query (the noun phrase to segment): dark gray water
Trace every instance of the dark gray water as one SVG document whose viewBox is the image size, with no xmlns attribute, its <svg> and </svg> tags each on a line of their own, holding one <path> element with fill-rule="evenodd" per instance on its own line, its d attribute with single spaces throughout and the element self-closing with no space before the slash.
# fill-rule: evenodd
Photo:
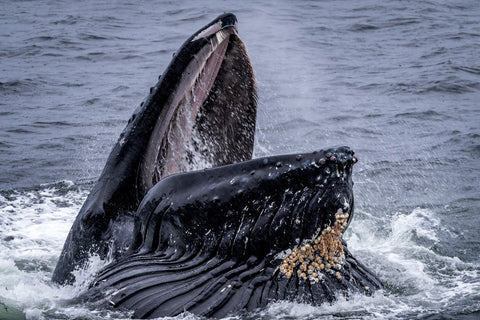
<svg viewBox="0 0 480 320">
<path fill-rule="evenodd" d="M 373 297 L 354 296 L 349 300 L 319 307 L 280 302 L 247 317 L 268 319 L 365 318 L 480 318 L 480 101 L 480 4 L 477 0 L 443 1 L 310 1 L 203 1 L 152 1 L 140 4 L 130 0 L 101 3 L 97 1 L 0 1 L 0 299 L 7 299 L 32 319 L 117 318 L 125 316 L 66 302 L 82 290 L 90 274 L 102 263 L 93 259 L 91 270 L 80 272 L 84 282 L 73 287 L 57 288 L 49 280 L 69 228 L 90 187 L 100 173 L 110 150 L 134 109 L 144 98 L 177 49 L 189 35 L 218 15 L 227 11 L 234 12 L 239 20 L 239 33 L 246 44 L 256 73 L 260 98 L 255 156 L 306 151 L 345 144 L 355 149 L 360 160 L 355 169 L 356 216 L 346 236 L 351 250 L 385 282 L 387 288 Z"/>
</svg>

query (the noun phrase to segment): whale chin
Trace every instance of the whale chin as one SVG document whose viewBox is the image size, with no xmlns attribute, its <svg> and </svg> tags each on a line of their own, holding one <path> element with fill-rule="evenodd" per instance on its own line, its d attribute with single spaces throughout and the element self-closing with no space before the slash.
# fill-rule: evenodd
<svg viewBox="0 0 480 320">
<path fill-rule="evenodd" d="M 74 282 L 73 270 L 84 267 L 92 253 L 111 261 L 94 276 L 94 280 L 80 298 L 98 307 L 108 307 L 131 311 L 136 318 L 152 318 L 177 315 L 185 311 L 204 316 L 219 317 L 245 310 L 254 310 L 277 300 L 299 301 L 318 305 L 355 292 L 370 294 L 381 287 L 380 281 L 351 255 L 342 237 L 352 219 L 354 205 L 352 171 L 357 160 L 352 150 L 347 147 L 332 148 L 313 152 L 252 159 L 254 141 L 257 101 L 254 74 L 245 46 L 237 34 L 237 20 L 233 14 L 223 14 L 192 35 L 178 50 L 166 70 L 143 103 L 137 108 L 110 154 L 104 169 L 81 209 L 71 229 L 52 277 L 53 281 L 62 284 Z"/>
</svg>

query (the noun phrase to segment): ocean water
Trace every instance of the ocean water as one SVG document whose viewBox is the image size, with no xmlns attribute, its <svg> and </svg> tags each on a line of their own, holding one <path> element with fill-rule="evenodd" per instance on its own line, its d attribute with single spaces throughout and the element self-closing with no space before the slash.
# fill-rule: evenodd
<svg viewBox="0 0 480 320">
<path fill-rule="evenodd" d="M 239 21 L 239 33 L 247 46 L 256 73 L 259 95 L 255 156 L 308 151 L 344 144 L 354 148 L 360 161 L 354 169 L 356 214 L 345 236 L 352 252 L 384 281 L 385 289 L 370 297 L 359 295 L 318 307 L 280 301 L 252 314 L 233 315 L 230 319 L 362 319 L 379 318 L 412 319 L 480 319 L 480 15 L 480 4 L 477 0 L 439 1 L 151 1 L 144 3 L 126 0 L 105 3 L 97 1 L 8 1 L 0 0 L 0 299 L 24 313 L 28 319 L 123 319 L 129 314 L 90 308 L 73 300 L 103 262 L 92 256 L 90 268 L 78 272 L 79 282 L 72 286 L 58 287 L 49 280 L 74 217 L 102 169 L 109 152 L 136 106 L 142 101 L 179 46 L 193 32 L 223 12 L 235 12 Z M 187 313 L 174 319 L 197 319 Z"/>
</svg>

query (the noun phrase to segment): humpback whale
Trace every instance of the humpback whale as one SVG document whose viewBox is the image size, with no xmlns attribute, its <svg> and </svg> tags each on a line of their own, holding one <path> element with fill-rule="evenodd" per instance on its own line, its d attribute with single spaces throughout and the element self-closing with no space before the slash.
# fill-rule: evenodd
<svg viewBox="0 0 480 320">
<path fill-rule="evenodd" d="M 107 160 L 106 166 L 81 209 L 69 233 L 52 278 L 55 283 L 66 284 L 76 281 L 72 271 L 84 267 L 92 253 L 111 261 L 97 273 L 89 287 L 80 298 L 100 308 L 105 307 L 133 311 L 134 318 L 151 318 L 177 315 L 185 311 L 208 317 L 220 317 L 244 310 L 253 310 L 279 300 L 299 301 L 318 305 L 355 292 L 370 294 L 383 286 L 376 276 L 352 256 L 342 236 L 352 219 L 354 208 L 352 170 L 357 158 L 349 147 L 330 148 L 307 153 L 271 156 L 252 160 L 257 102 L 254 74 L 245 46 L 238 36 L 236 16 L 224 13 L 186 40 L 146 99 L 134 113 Z"/>
</svg>

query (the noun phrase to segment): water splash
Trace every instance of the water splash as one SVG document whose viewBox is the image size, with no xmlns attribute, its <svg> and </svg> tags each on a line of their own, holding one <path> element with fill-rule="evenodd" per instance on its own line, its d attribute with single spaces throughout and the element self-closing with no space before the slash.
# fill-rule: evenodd
<svg viewBox="0 0 480 320">
<path fill-rule="evenodd" d="M 480 289 L 480 274 L 477 265 L 462 261 L 457 257 L 444 256 L 435 249 L 441 240 L 441 234 L 448 231 L 441 225 L 441 221 L 435 211 L 429 209 L 415 208 L 409 213 L 396 212 L 390 216 L 385 215 L 379 223 L 377 216 L 364 212 L 359 212 L 359 218 L 352 224 L 352 228 L 347 232 L 347 241 L 355 255 L 377 273 L 386 286 L 386 296 L 395 302 L 393 311 L 397 316 L 406 317 L 418 314 L 430 314 L 447 313 L 453 310 L 478 310 L 480 303 L 475 304 L 463 305 L 465 300 L 478 301 Z"/>
</svg>

